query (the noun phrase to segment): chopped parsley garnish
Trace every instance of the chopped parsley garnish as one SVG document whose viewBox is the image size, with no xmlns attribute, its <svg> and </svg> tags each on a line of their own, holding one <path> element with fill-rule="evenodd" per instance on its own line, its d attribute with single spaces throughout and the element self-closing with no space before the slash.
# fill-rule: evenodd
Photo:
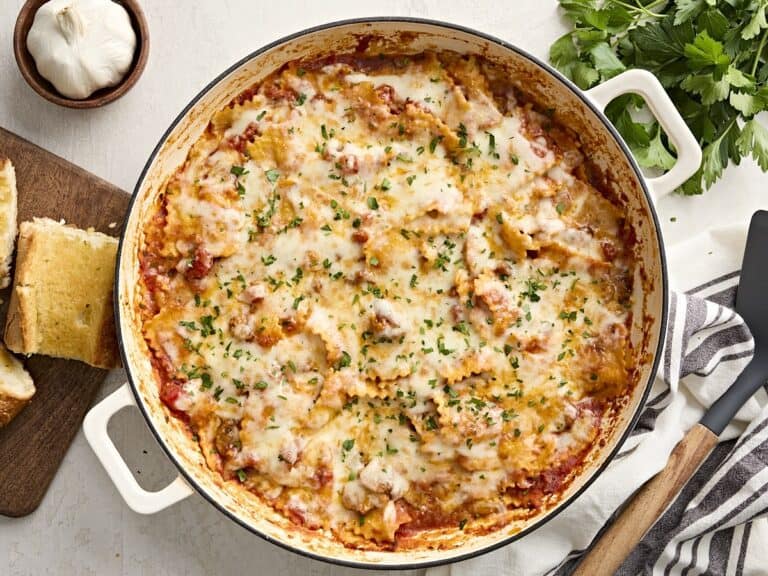
<svg viewBox="0 0 768 576">
<path fill-rule="evenodd" d="M 480 398 L 472 397 L 468 402 L 470 403 L 475 411 L 481 410 L 487 406 L 486 402 Z"/>
<path fill-rule="evenodd" d="M 429 149 L 431 153 L 434 153 L 438 144 L 442 141 L 443 137 L 444 136 L 436 136 L 430 141 L 429 145 Z"/>
<path fill-rule="evenodd" d="M 230 173 L 238 177 L 245 175 L 249 173 L 243 166 L 233 165 L 230 170 Z"/>
<path fill-rule="evenodd" d="M 264 172 L 267 179 L 270 183 L 274 183 L 278 180 L 280 176 L 280 172 L 276 169 L 271 169 Z"/>
<path fill-rule="evenodd" d="M 442 335 L 437 338 L 437 347 L 440 354 L 445 355 L 449 355 L 455 351 L 446 347 L 444 342 L 444 338 Z"/>
<path fill-rule="evenodd" d="M 466 127 L 463 123 L 460 123 L 458 128 L 457 133 L 459 137 L 459 147 L 466 148 L 468 135 Z"/>
<path fill-rule="evenodd" d="M 201 336 L 206 337 L 215 334 L 215 328 L 213 327 L 213 323 L 214 317 L 210 315 L 206 315 L 201 317 L 200 317 L 199 321 L 201 326 L 200 330 Z"/>
<path fill-rule="evenodd" d="M 262 381 L 258 381 L 253 385 L 253 387 L 259 390 L 263 390 L 267 388 L 269 384 L 265 381 L 261 380 Z"/>
<path fill-rule="evenodd" d="M 574 310 L 569 312 L 565 311 L 561 311 L 559 314 L 559 318 L 563 320 L 570 321 L 575 321 L 577 318 L 577 312 L 578 311 Z"/>
<path fill-rule="evenodd" d="M 501 414 L 502 420 L 506 422 L 510 421 L 516 417 L 514 410 L 503 410 Z"/>
<path fill-rule="evenodd" d="M 270 223 L 272 218 L 276 212 L 277 203 L 280 198 L 279 194 L 275 193 L 270 196 L 270 197 L 267 209 L 262 213 L 257 216 L 257 223 L 260 228 L 266 228 Z"/>
<path fill-rule="evenodd" d="M 299 94 L 296 100 L 296 104 L 299 106 L 303 105 L 305 103 L 307 96 L 303 93 L 299 93 Z"/>
<path fill-rule="evenodd" d="M 367 200 L 367 204 L 370 209 L 373 210 L 378 210 L 379 206 L 377 199 L 374 197 L 369 197 Z"/>
<path fill-rule="evenodd" d="M 277 258 L 273 255 L 271 254 L 267 256 L 262 256 L 261 259 L 262 263 L 266 266 L 268 266 L 276 262 Z"/>
<path fill-rule="evenodd" d="M 240 482 L 243 483 L 247 480 L 247 475 L 245 471 L 246 470 L 240 469 L 238 470 L 237 471 L 237 475 Z"/>
<path fill-rule="evenodd" d="M 439 253 L 433 264 L 433 268 L 438 269 L 443 271 L 447 271 L 447 264 L 450 263 L 450 256 L 445 253 Z"/>
<path fill-rule="evenodd" d="M 336 369 L 338 370 L 345 367 L 349 367 L 351 364 L 351 357 L 349 353 L 345 351 L 342 351 L 342 357 L 337 361 L 336 365 Z"/>
<path fill-rule="evenodd" d="M 496 136 L 494 136 L 492 132 L 486 132 L 488 135 L 488 155 L 496 158 L 500 157 L 496 151 Z"/>
<path fill-rule="evenodd" d="M 453 330 L 465 335 L 468 336 L 470 335 L 470 331 L 468 326 L 466 322 L 464 321 L 460 321 L 460 322 L 456 324 L 453 326 Z"/>
<path fill-rule="evenodd" d="M 538 292 L 546 289 L 546 285 L 533 278 L 525 280 L 526 290 L 520 294 L 524 298 L 528 298 L 532 302 L 537 302 L 541 299 Z"/>
<path fill-rule="evenodd" d="M 406 177 L 407 184 L 410 186 L 415 181 L 416 177 L 416 175 L 408 175 L 410 176 Z"/>
<path fill-rule="evenodd" d="M 343 441 L 342 445 L 342 449 L 346 452 L 352 450 L 355 444 L 355 440 L 353 439 L 347 439 Z"/>
<path fill-rule="evenodd" d="M 294 217 L 282 231 L 283 233 L 288 228 L 298 228 L 304 220 L 305 219 L 300 216 L 295 216 L 297 217 Z"/>
</svg>

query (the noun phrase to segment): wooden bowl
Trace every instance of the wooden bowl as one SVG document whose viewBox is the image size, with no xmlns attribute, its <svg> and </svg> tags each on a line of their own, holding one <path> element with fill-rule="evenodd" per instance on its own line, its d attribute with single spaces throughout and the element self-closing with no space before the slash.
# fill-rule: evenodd
<svg viewBox="0 0 768 576">
<path fill-rule="evenodd" d="M 62 106 L 81 109 L 99 107 L 107 104 L 121 97 L 136 83 L 145 68 L 149 52 L 149 31 L 143 11 L 136 0 L 114 0 L 125 8 L 129 15 L 136 37 L 136 47 L 131 65 L 123 80 L 115 86 L 98 90 L 85 99 L 72 99 L 61 95 L 50 82 L 41 76 L 37 69 L 35 62 L 26 45 L 27 36 L 38 9 L 48 0 L 27 0 L 21 9 L 15 25 L 13 41 L 15 57 L 22 75 L 30 86 L 45 99 Z"/>
</svg>

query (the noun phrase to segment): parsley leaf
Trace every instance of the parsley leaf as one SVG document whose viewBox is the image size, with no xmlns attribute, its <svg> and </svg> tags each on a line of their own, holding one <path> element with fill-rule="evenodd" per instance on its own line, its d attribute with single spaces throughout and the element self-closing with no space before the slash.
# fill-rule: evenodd
<svg viewBox="0 0 768 576">
<path fill-rule="evenodd" d="M 667 149 L 661 139 L 662 131 L 657 125 L 655 128 L 656 135 L 645 148 L 633 149 L 633 153 L 641 166 L 651 168 L 659 167 L 669 171 L 675 163 L 676 159 Z"/>
<path fill-rule="evenodd" d="M 764 0 L 756 3 L 754 1 L 752 4 L 757 4 L 757 8 L 748 22 L 741 32 L 741 38 L 745 40 L 749 40 L 756 37 L 763 29 L 768 28 L 768 22 L 766 19 L 766 8 L 768 5 Z"/>
<path fill-rule="evenodd" d="M 705 5 L 704 0 L 677 0 L 675 14 L 674 25 L 678 25 L 694 18 L 702 11 Z"/>
<path fill-rule="evenodd" d="M 715 141 L 704 148 L 703 153 L 703 158 L 701 170 L 704 183 L 708 187 L 718 179 L 720 178 L 724 169 L 728 164 L 731 150 L 736 148 L 736 144 L 739 136 L 739 128 L 734 119 Z"/>
<path fill-rule="evenodd" d="M 752 119 L 744 124 L 740 135 L 736 140 L 736 144 L 741 154 L 745 156 L 750 153 L 763 171 L 768 171 L 768 130 L 760 123 L 756 119 Z"/>
<path fill-rule="evenodd" d="M 606 80 L 618 74 L 626 69 L 624 65 L 607 42 L 601 42 L 594 45 L 589 51 L 594 67 L 600 74 L 602 80 Z"/>
<path fill-rule="evenodd" d="M 684 48 L 684 53 L 687 58 L 688 64 L 693 70 L 700 70 L 712 66 L 716 69 L 722 71 L 726 69 L 730 63 L 730 58 L 724 53 L 724 49 L 722 43 L 711 38 L 705 29 L 696 36 L 693 43 L 686 44 Z"/>
<path fill-rule="evenodd" d="M 727 98 L 730 90 L 730 85 L 724 75 L 720 80 L 715 80 L 714 76 L 710 74 L 690 75 L 682 81 L 681 87 L 690 93 L 701 97 L 701 102 L 705 105 L 710 105 Z"/>
</svg>

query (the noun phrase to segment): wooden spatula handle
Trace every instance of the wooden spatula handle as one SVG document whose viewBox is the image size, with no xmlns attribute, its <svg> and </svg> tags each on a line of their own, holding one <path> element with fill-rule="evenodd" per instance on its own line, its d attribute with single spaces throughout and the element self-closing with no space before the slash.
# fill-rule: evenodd
<svg viewBox="0 0 768 576">
<path fill-rule="evenodd" d="M 632 498 L 617 518 L 600 537 L 574 571 L 573 576 L 590 576 L 613 575 L 625 559 L 661 515 L 718 442 L 718 437 L 706 427 L 697 423 L 675 447 L 664 469 L 646 483 Z"/>
</svg>

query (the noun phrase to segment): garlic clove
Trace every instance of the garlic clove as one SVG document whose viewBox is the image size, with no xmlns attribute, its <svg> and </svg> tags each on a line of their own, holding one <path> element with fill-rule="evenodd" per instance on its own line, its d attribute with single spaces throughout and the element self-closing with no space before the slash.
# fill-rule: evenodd
<svg viewBox="0 0 768 576">
<path fill-rule="evenodd" d="M 127 12 L 123 7 L 111 0 L 51 0 L 39 7 L 27 38 L 27 46 L 41 75 L 51 82 L 62 95 L 74 99 L 86 98 L 99 89 L 119 84 L 130 68 L 136 47 L 136 37 Z"/>
</svg>

